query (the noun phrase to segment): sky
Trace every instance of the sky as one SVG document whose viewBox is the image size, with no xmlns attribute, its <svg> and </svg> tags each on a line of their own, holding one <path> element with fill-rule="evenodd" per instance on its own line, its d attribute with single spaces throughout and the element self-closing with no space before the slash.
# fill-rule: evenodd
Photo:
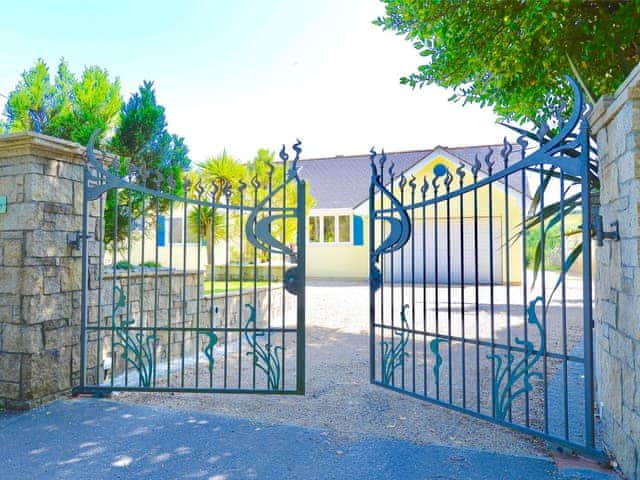
<svg viewBox="0 0 640 480">
<path fill-rule="evenodd" d="M 497 143 L 509 132 L 497 124 L 492 110 L 448 102 L 451 92 L 436 85 L 414 90 L 399 83 L 399 78 L 414 71 L 424 61 L 405 39 L 371 24 L 384 8 L 378 0 L 240 0 L 124 1 L 118 0 L 0 1 L 0 94 L 7 95 L 18 81 L 21 73 L 42 57 L 54 72 L 62 56 L 77 74 L 87 65 L 99 65 L 120 79 L 125 100 L 145 80 L 154 80 L 158 102 L 165 107 L 170 132 L 184 137 L 196 164 L 224 150 L 244 161 L 250 160 L 259 148 L 278 150 L 283 143 L 290 145 L 299 137 L 303 143 L 303 158 L 366 153 L 372 146 L 389 151 L 431 148 L 437 145 L 450 146 Z"/>
</svg>

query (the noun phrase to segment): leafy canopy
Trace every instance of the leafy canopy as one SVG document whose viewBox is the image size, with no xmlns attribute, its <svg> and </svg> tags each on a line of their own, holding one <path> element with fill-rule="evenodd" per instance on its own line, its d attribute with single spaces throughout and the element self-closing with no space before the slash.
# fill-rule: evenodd
<svg viewBox="0 0 640 480">
<path fill-rule="evenodd" d="M 114 127 L 122 103 L 119 79 L 111 81 L 106 70 L 96 66 L 86 67 L 78 80 L 63 59 L 60 63 L 53 83 L 51 82 L 49 66 L 40 58 L 33 67 L 23 72 L 21 79 L 13 91 L 9 94 L 5 109 L 7 119 L 6 127 L 9 132 L 30 130 L 86 144 L 94 130 L 99 129 L 101 136 Z"/>
<path fill-rule="evenodd" d="M 612 93 L 640 60 L 640 2 L 631 0 L 611 1 L 565 1 L 549 0 L 523 1 L 382 0 L 386 8 L 386 15 L 377 19 L 374 23 L 406 37 L 427 61 L 418 71 L 402 78 L 400 82 L 414 87 L 432 84 L 454 89 L 451 100 L 478 103 L 483 106 L 490 106 L 504 119 L 537 121 L 540 115 L 540 106 L 548 102 L 550 93 L 553 100 L 549 109 L 564 101 L 570 101 L 570 93 L 562 80 L 565 75 L 577 77 L 592 102 L 602 95 Z"/>
</svg>

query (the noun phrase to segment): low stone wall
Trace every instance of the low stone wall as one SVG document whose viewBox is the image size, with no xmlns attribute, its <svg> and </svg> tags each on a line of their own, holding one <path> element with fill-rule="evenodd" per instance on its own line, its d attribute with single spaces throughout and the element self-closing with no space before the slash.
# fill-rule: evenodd
<svg viewBox="0 0 640 480">
<path fill-rule="evenodd" d="M 91 331 L 88 336 L 87 375 L 88 385 L 105 381 L 104 373 L 107 368 L 116 373 L 124 371 L 124 361 L 118 348 L 112 353 L 112 322 L 132 321 L 130 331 L 135 335 L 137 327 L 153 327 L 157 339 L 155 343 L 156 361 L 165 363 L 169 354 L 171 360 L 192 354 L 195 348 L 196 332 L 183 329 L 227 326 L 237 329 L 242 314 L 243 324 L 249 316 L 249 309 L 244 306 L 249 303 L 256 308 L 258 324 L 263 323 L 269 310 L 273 318 L 281 318 L 283 305 L 282 298 L 282 287 L 272 287 L 270 297 L 268 287 L 257 287 L 255 294 L 250 285 L 244 286 L 241 297 L 239 291 L 231 291 L 227 297 L 222 293 L 211 295 L 204 291 L 204 272 L 186 272 L 161 269 L 147 268 L 134 271 L 116 271 L 115 284 L 122 289 L 126 298 L 124 306 L 116 309 L 113 317 L 114 306 L 118 303 L 119 295 L 116 290 L 114 299 L 114 274 L 108 271 L 102 276 L 102 281 L 92 285 L 94 292 L 89 301 L 88 324 L 95 329 L 100 319 L 101 330 Z M 285 306 L 287 315 L 295 315 L 295 298 L 286 295 Z M 224 344 L 224 338 L 220 337 L 219 344 Z M 199 348 L 206 346 L 203 341 Z"/>
</svg>

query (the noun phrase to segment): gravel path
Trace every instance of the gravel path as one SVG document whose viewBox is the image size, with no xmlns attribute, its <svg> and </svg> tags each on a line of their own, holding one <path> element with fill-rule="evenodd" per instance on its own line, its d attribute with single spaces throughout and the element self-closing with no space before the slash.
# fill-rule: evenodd
<svg viewBox="0 0 640 480">
<path fill-rule="evenodd" d="M 537 439 L 516 433 L 508 429 L 369 384 L 368 355 L 368 286 L 364 283 L 313 282 L 307 288 L 307 390 L 305 396 L 294 396 L 187 394 L 126 393 L 114 394 L 114 398 L 122 401 L 149 404 L 190 411 L 208 412 L 274 424 L 287 424 L 319 428 L 339 437 L 355 441 L 374 435 L 408 441 L 418 444 L 437 444 L 470 447 L 502 453 L 533 455 L 548 455 L 543 443 Z"/>
</svg>

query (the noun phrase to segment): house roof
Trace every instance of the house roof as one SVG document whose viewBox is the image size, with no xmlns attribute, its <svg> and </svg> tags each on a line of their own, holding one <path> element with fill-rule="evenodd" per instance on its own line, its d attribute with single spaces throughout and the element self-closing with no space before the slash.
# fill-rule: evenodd
<svg viewBox="0 0 640 480">
<path fill-rule="evenodd" d="M 300 168 L 299 174 L 301 178 L 308 182 L 311 194 L 316 200 L 315 208 L 355 208 L 368 198 L 371 174 L 369 154 L 308 159 L 301 159 L 299 164 Z M 503 145 L 492 145 L 453 147 L 438 147 L 431 149 L 397 152 L 387 152 L 386 168 L 393 164 L 396 177 L 410 170 L 435 151 L 440 150 L 454 161 L 458 160 L 470 167 L 473 163 L 477 154 L 482 163 L 481 171 L 487 174 L 484 158 L 491 148 L 495 151 L 491 159 L 495 162 L 494 173 L 504 168 L 503 158 L 498 154 Z M 509 187 L 519 192 L 523 192 L 521 175 L 511 175 L 509 179 Z M 520 149 L 520 145 L 514 145 L 510 161 L 515 162 L 516 154 Z"/>
</svg>

